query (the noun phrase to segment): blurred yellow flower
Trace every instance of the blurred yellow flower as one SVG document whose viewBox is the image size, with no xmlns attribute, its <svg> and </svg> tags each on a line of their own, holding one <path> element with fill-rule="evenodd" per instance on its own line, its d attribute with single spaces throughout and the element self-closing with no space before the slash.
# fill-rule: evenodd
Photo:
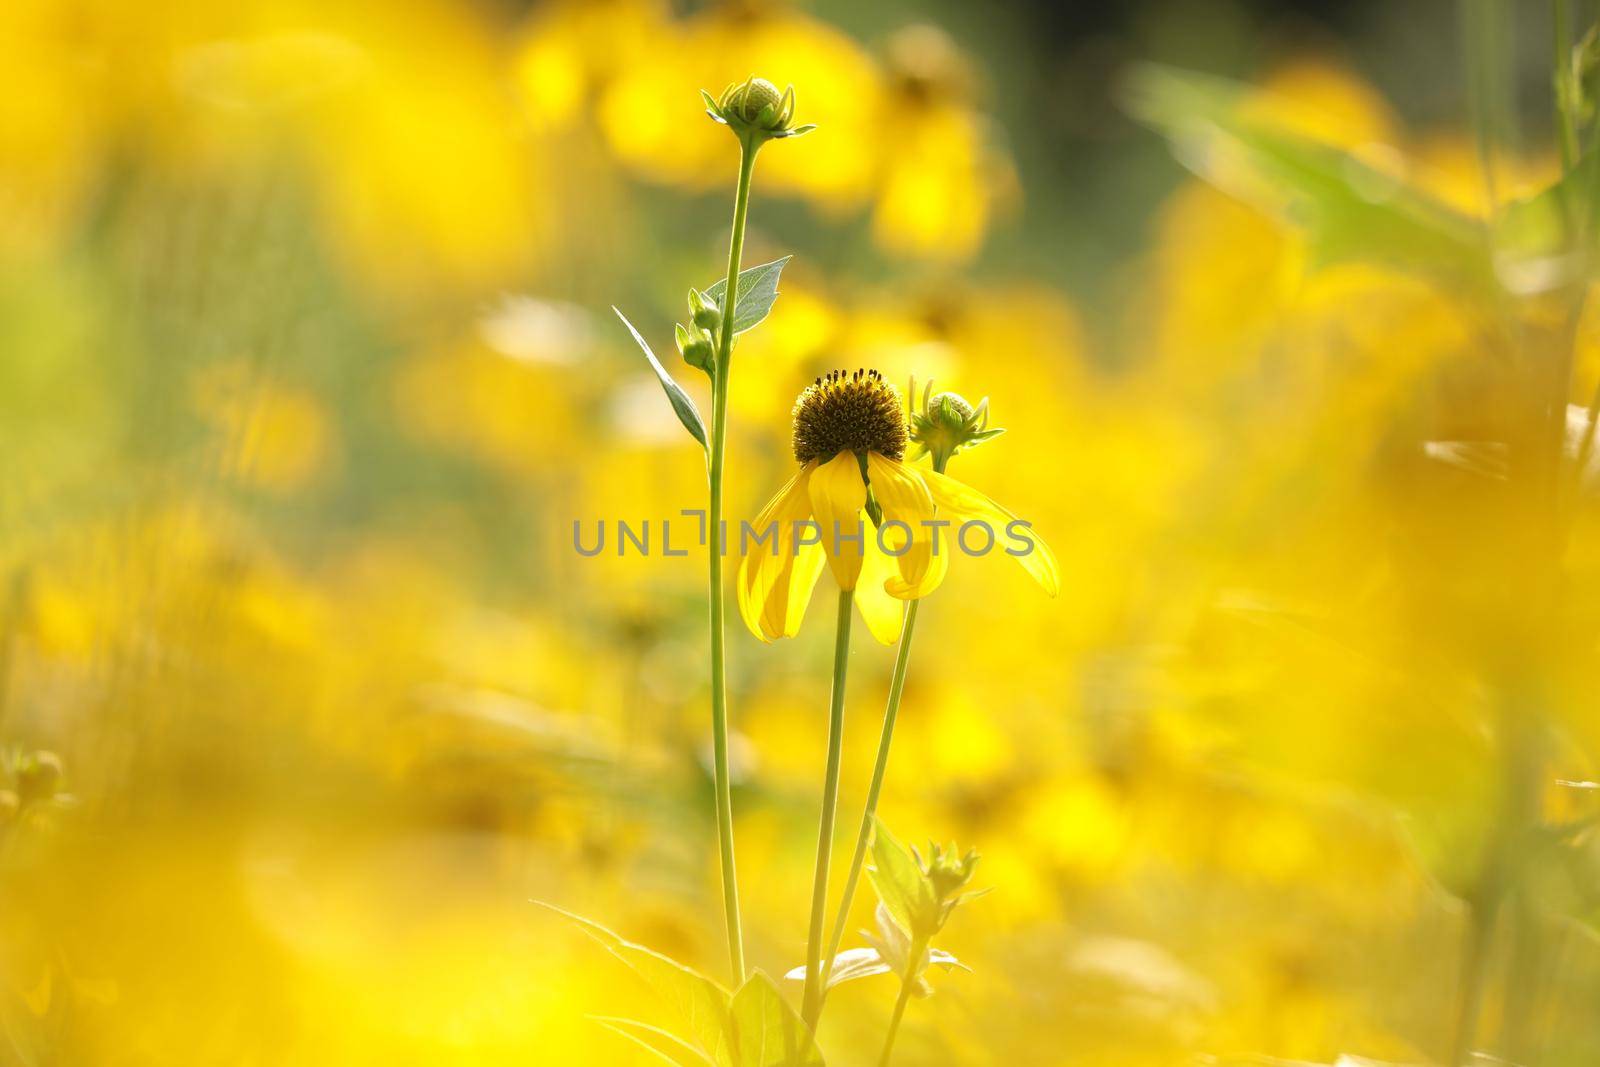
<svg viewBox="0 0 1600 1067">
<path fill-rule="evenodd" d="M 222 454 L 229 457 L 230 473 L 247 483 L 279 494 L 301 489 L 328 472 L 336 451 L 336 433 L 322 405 L 311 391 L 255 379 L 248 367 L 241 363 L 225 363 L 208 367 L 195 383 L 194 398 L 200 413 L 223 436 Z"/>
<path fill-rule="evenodd" d="M 880 106 L 880 124 L 885 140 L 872 229 L 879 246 L 893 253 L 941 261 L 962 261 L 977 252 L 996 206 L 1017 196 L 1017 182 L 1008 158 L 994 146 L 989 122 L 971 106 L 973 77 L 965 59 L 945 32 L 929 24 L 915 24 L 896 33 L 887 44 L 888 86 Z"/>
</svg>

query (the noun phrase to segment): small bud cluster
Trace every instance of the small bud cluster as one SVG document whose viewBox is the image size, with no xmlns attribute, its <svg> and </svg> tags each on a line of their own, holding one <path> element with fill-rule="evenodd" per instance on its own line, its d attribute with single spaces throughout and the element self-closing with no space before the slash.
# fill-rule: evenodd
<svg viewBox="0 0 1600 1067">
<path fill-rule="evenodd" d="M 877 821 L 873 841 L 874 866 L 867 870 L 880 902 L 877 912 L 878 935 L 864 932 L 869 944 L 918 997 L 932 994 L 924 975 L 931 963 L 947 968 L 964 966 L 952 956 L 931 947 L 931 942 L 942 930 L 956 908 L 985 891 L 967 891 L 980 857 L 974 849 L 960 854 L 953 843 L 943 848 L 932 843 L 926 853 L 906 849 Z"/>
<path fill-rule="evenodd" d="M 932 454 L 937 470 L 963 449 L 970 449 L 1003 433 L 1004 428 L 989 428 L 988 423 L 988 397 L 983 398 L 976 407 L 955 392 L 933 392 L 933 381 L 924 384 L 920 407 L 916 401 L 917 383 L 914 377 L 910 384 L 909 408 L 910 440 L 920 447 L 917 455 Z"/>
<path fill-rule="evenodd" d="M 688 304 L 690 311 L 690 325 L 675 324 L 675 338 L 678 349 L 686 363 L 703 371 L 709 375 L 714 373 L 715 355 L 715 335 L 721 323 L 721 314 L 718 301 L 707 293 L 691 288 L 688 295 Z"/>
<path fill-rule="evenodd" d="M 762 140 L 798 136 L 811 131 L 815 125 L 791 126 L 796 100 L 792 85 L 780 92 L 772 82 L 752 75 L 743 82 L 730 84 L 717 99 L 702 90 L 707 113 L 714 121 L 728 126 L 738 135 Z"/>
<path fill-rule="evenodd" d="M 920 931 L 930 936 L 940 930 L 955 907 L 973 895 L 963 892 L 972 879 L 980 857 L 975 849 L 959 855 L 953 842 L 943 849 L 937 843 L 931 843 L 926 856 L 913 847 L 912 852 L 932 892 L 928 913 L 918 917 L 924 925 Z"/>
</svg>

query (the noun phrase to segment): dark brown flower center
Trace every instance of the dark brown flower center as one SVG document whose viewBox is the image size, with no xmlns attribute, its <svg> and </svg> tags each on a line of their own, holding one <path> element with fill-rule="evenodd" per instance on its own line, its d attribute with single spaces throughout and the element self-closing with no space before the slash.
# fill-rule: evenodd
<svg viewBox="0 0 1600 1067">
<path fill-rule="evenodd" d="M 795 458 L 802 464 L 814 459 L 825 461 L 844 451 L 860 452 L 871 451 L 897 461 L 903 457 L 907 441 L 907 429 L 898 391 L 875 370 L 859 369 L 853 372 L 833 371 L 808 386 L 796 401 L 793 416 L 793 446 Z"/>
</svg>

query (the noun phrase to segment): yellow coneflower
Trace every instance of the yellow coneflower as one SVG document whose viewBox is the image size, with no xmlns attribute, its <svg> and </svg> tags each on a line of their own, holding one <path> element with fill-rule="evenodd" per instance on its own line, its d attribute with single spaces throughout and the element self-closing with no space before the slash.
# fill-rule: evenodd
<svg viewBox="0 0 1600 1067">
<path fill-rule="evenodd" d="M 938 532 L 958 530 L 966 522 L 978 522 L 995 531 L 1009 529 L 1018 517 L 976 490 L 935 470 L 913 466 L 903 460 L 910 437 L 898 390 L 874 370 L 832 371 L 803 390 L 794 407 L 793 450 L 800 469 L 740 535 L 739 606 L 747 627 L 764 641 L 795 635 L 825 560 L 842 590 L 853 591 L 855 604 L 876 640 L 890 645 L 900 636 L 905 601 L 928 595 L 943 581 L 955 540 Z M 1055 559 L 1045 542 L 1030 534 L 1031 548 L 1016 557 L 1047 592 L 1054 596 L 1060 586 Z M 933 526 L 936 506 L 942 526 Z"/>
</svg>

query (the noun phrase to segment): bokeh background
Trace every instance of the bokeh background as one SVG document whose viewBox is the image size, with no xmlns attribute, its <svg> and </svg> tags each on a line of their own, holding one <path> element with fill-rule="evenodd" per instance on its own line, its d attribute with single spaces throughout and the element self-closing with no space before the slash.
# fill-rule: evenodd
<svg viewBox="0 0 1600 1067">
<path fill-rule="evenodd" d="M 552 901 L 720 976 L 724 962 L 709 785 L 703 558 L 579 558 L 571 523 L 665 518 L 704 503 L 705 468 L 608 306 L 617 303 L 664 355 L 687 288 L 712 283 L 724 261 L 736 148 L 697 95 L 754 72 L 797 87 L 799 117 L 820 130 L 761 154 L 746 263 L 793 253 L 772 318 L 740 343 L 731 398 L 730 511 L 750 516 L 786 475 L 789 406 L 815 374 L 864 364 L 988 398 L 1002 436 L 951 469 L 1033 521 L 1062 559 L 1064 594 L 1050 601 L 1005 559 L 963 560 L 924 608 L 882 813 L 901 837 L 976 845 L 989 895 L 956 915 L 943 945 L 973 966 L 909 1009 L 897 1063 L 1085 1065 L 1443 1062 L 1476 944 L 1488 976 L 1474 1043 L 1512 1063 L 1600 1062 L 1596 861 L 1586 836 L 1595 772 L 1593 521 L 1580 486 L 1554 539 L 1472 443 L 1517 437 L 1507 336 L 1557 336 L 1565 312 L 1532 297 L 1497 311 L 1476 291 L 1360 253 L 1326 257 L 1292 213 L 1193 174 L 1122 106 L 1131 64 L 1155 61 L 1240 79 L 1252 115 L 1400 177 L 1468 219 L 1554 179 L 1547 13 L 1518 4 L 1515 31 L 1500 34 L 1516 126 L 1485 172 L 1473 143 L 1455 5 L 1181 1 L 1114 4 L 667 2 L 8 0 L 0 20 L 0 726 L 16 809 L 0 808 L 0 1062 L 34 1065 L 643 1063 L 588 1016 L 659 1013 L 625 969 L 532 900 Z M 778 974 L 801 961 L 823 753 L 831 633 L 822 596 L 800 638 L 769 647 L 729 626 L 739 858 L 752 963 Z M 851 663 L 840 843 L 848 845 L 867 779 L 893 655 L 861 633 Z M 895 990 L 883 979 L 840 988 L 822 1028 L 830 1064 L 872 1063 Z M 1560 855 L 1502 893 L 1488 873 L 1534 826 Z M 1587 314 L 1570 325 L 1573 402 L 1586 403 L 1600 361 Z M 39 794 L 40 751 L 60 759 L 56 796 Z M 704 411 L 703 378 L 679 368 Z"/>
</svg>

